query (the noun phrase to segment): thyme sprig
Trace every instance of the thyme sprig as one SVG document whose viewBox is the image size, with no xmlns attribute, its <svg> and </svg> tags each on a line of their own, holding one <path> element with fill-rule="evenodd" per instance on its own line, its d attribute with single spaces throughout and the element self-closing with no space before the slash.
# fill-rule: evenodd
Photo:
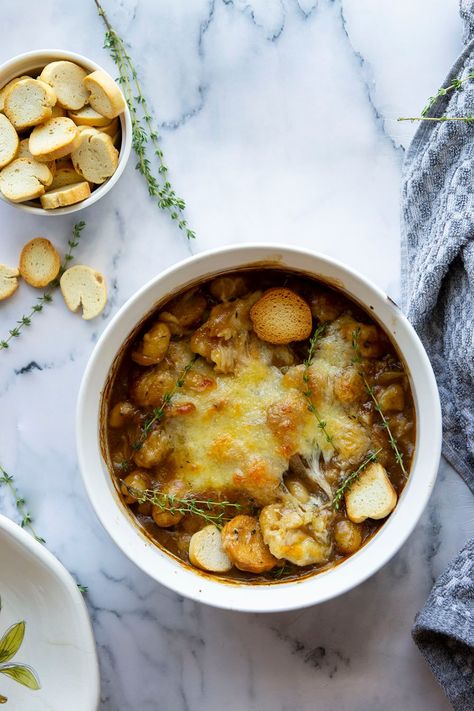
<svg viewBox="0 0 474 711">
<path fill-rule="evenodd" d="M 335 449 L 334 440 L 327 430 L 327 423 L 322 419 L 318 410 L 314 404 L 312 399 L 313 393 L 310 386 L 309 369 L 313 361 L 315 352 L 321 338 L 325 332 L 325 324 L 320 324 L 315 330 L 310 339 L 310 343 L 308 353 L 304 363 L 303 381 L 304 381 L 306 389 L 303 393 L 307 402 L 308 409 L 315 417 L 318 423 L 318 427 L 323 433 L 328 443 Z"/>
<path fill-rule="evenodd" d="M 221 501 L 209 499 L 199 499 L 191 497 L 182 497 L 151 489 L 141 490 L 125 485 L 126 489 L 135 498 L 140 505 L 147 502 L 172 515 L 179 514 L 185 515 L 192 514 L 200 517 L 207 523 L 220 527 L 233 516 L 229 518 L 227 509 L 231 509 L 238 510 L 242 509 L 241 504 L 225 500 Z"/>
<path fill-rule="evenodd" d="M 132 144 L 138 160 L 136 168 L 146 180 L 148 187 L 148 192 L 151 197 L 156 199 L 159 208 L 166 212 L 188 239 L 195 239 L 195 232 L 190 229 L 184 216 L 185 204 L 184 200 L 177 196 L 169 180 L 168 170 L 160 144 L 160 137 L 157 130 L 153 125 L 152 115 L 141 87 L 135 67 L 123 41 L 112 26 L 99 0 L 95 0 L 98 13 L 104 23 L 106 28 L 104 48 L 108 50 L 119 71 L 119 76 L 118 80 L 122 87 L 126 101 L 130 111 L 132 126 Z M 157 173 L 154 175 L 148 155 L 148 147 L 158 162 Z"/>
<path fill-rule="evenodd" d="M 421 112 L 421 116 L 411 117 L 401 117 L 397 119 L 399 122 L 404 121 L 430 121 L 435 122 L 458 121 L 462 121 L 468 123 L 468 124 L 474 121 L 474 116 L 456 117 L 449 116 L 431 117 L 427 115 L 439 97 L 445 97 L 448 93 L 456 91 L 461 91 L 465 82 L 474 78 L 474 72 L 469 72 L 466 76 L 460 79 L 458 78 L 453 79 L 450 85 L 446 87 L 441 87 L 434 96 L 429 97 L 426 105 Z"/>
<path fill-rule="evenodd" d="M 394 453 L 395 459 L 401 470 L 405 479 L 409 476 L 403 461 L 403 455 L 400 451 L 395 437 L 394 437 L 388 422 L 381 408 L 373 387 L 369 383 L 364 372 L 359 370 L 359 375 L 362 379 L 366 390 L 373 402 L 374 408 L 379 415 L 383 426 L 387 433 L 390 445 Z M 361 353 L 360 355 L 359 342 L 360 330 L 359 328 L 352 332 L 352 346 L 355 352 L 353 362 L 361 363 Z"/>
<path fill-rule="evenodd" d="M 6 472 L 0 464 L 0 486 L 3 485 L 9 489 L 15 502 L 16 507 L 21 519 L 20 524 L 22 528 L 28 529 L 34 538 L 39 542 L 43 544 L 46 542 L 42 537 L 38 535 L 33 525 L 33 521 L 31 513 L 27 510 L 25 499 L 19 494 L 14 481 L 14 477 Z"/>
<path fill-rule="evenodd" d="M 370 463 L 377 461 L 378 454 L 383 450 L 380 447 L 377 451 L 370 453 L 357 469 L 346 477 L 335 492 L 332 501 L 332 506 L 335 510 L 339 510 L 343 496 L 348 492 L 353 484 L 360 476 Z"/>
<path fill-rule="evenodd" d="M 52 294 L 59 284 L 59 280 L 73 258 L 73 251 L 79 244 L 81 233 L 85 226 L 85 222 L 81 221 L 74 225 L 72 232 L 72 236 L 68 241 L 68 250 L 65 255 L 58 276 L 47 288 L 40 297 L 37 298 L 37 303 L 32 306 L 30 312 L 24 315 L 17 321 L 17 325 L 13 328 L 9 330 L 9 335 L 4 339 L 0 341 L 0 351 L 9 349 L 11 340 L 20 336 L 23 328 L 31 325 L 31 321 L 34 316 L 42 311 L 45 305 L 51 303 L 53 299 Z"/>
<path fill-rule="evenodd" d="M 166 409 L 179 389 L 183 387 L 187 375 L 193 366 L 199 356 L 195 354 L 184 368 L 176 381 L 172 390 L 166 393 L 163 397 L 162 404 L 153 410 L 150 417 L 146 419 L 141 429 L 139 438 L 132 444 L 132 450 L 137 451 L 142 447 L 154 425 L 164 417 Z M 123 468 L 123 461 L 120 467 Z"/>
</svg>

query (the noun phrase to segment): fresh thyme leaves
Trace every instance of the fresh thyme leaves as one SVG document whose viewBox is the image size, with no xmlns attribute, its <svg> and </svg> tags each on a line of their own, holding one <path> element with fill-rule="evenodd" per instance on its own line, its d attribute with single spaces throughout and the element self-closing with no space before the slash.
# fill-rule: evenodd
<svg viewBox="0 0 474 711">
<path fill-rule="evenodd" d="M 28 529 L 35 539 L 44 545 L 45 540 L 37 534 L 32 522 L 32 517 L 26 506 L 25 498 L 21 497 L 15 485 L 13 476 L 6 472 L 0 464 L 0 484 L 8 487 L 14 499 L 17 510 L 21 517 L 21 521 L 20 524 L 22 528 Z"/>
<path fill-rule="evenodd" d="M 327 424 L 321 417 L 317 409 L 312 400 L 312 396 L 313 394 L 310 385 L 310 379 L 308 370 L 313 361 L 315 352 L 319 342 L 325 331 L 325 325 L 323 324 L 316 328 L 310 340 L 310 344 L 307 356 L 304 362 L 304 368 L 303 379 L 306 388 L 303 393 L 307 402 L 308 409 L 315 417 L 318 423 L 318 426 L 323 433 L 328 443 L 334 448 L 335 448 L 332 436 L 327 432 Z"/>
<path fill-rule="evenodd" d="M 147 502 L 172 515 L 179 514 L 192 514 L 198 516 L 208 523 L 220 527 L 233 516 L 229 517 L 228 513 L 228 509 L 240 510 L 242 507 L 240 504 L 228 501 L 220 501 L 209 499 L 197 499 L 190 497 L 180 497 L 153 489 L 139 490 L 122 483 L 133 497 L 135 497 L 138 503 L 142 504 Z"/>
<path fill-rule="evenodd" d="M 187 364 L 176 381 L 173 389 L 164 395 L 162 403 L 160 407 L 154 409 L 151 415 L 142 426 L 139 438 L 132 444 L 132 450 L 137 451 L 142 447 L 148 436 L 153 426 L 163 418 L 167 407 L 178 390 L 183 387 L 186 376 L 193 366 L 199 356 L 196 353 Z M 129 462 L 125 460 L 121 462 L 120 467 L 124 470 L 125 465 L 129 467 Z"/>
<path fill-rule="evenodd" d="M 400 451 L 396 440 L 392 433 L 390 426 L 381 408 L 374 390 L 372 386 L 369 383 L 363 371 L 359 369 L 359 374 L 362 379 L 367 392 L 373 401 L 374 407 L 378 414 L 382 422 L 382 426 L 386 430 L 390 445 L 394 453 L 395 459 L 401 470 L 405 479 L 409 476 L 403 461 L 403 455 Z M 361 363 L 361 356 L 359 346 L 359 341 L 360 329 L 356 329 L 352 334 L 352 346 L 355 352 L 354 362 Z"/>
<path fill-rule="evenodd" d="M 41 313 L 45 305 L 51 303 L 53 299 L 52 292 L 58 287 L 60 277 L 68 267 L 70 262 L 73 258 L 73 251 L 78 246 L 82 230 L 85 228 L 85 221 L 81 221 L 73 226 L 72 236 L 68 241 L 68 249 L 63 260 L 58 277 L 52 282 L 38 299 L 36 304 L 32 306 L 30 312 L 17 321 L 17 325 L 9 331 L 9 335 L 3 340 L 0 340 L 0 351 L 9 349 L 11 340 L 20 336 L 23 328 L 31 325 L 31 320 L 35 314 Z"/>
<path fill-rule="evenodd" d="M 79 583 L 77 583 L 77 586 L 82 595 L 86 595 L 88 592 L 88 587 L 83 585 Z"/>
<path fill-rule="evenodd" d="M 464 77 L 460 79 L 457 78 L 453 79 L 451 84 L 446 87 L 441 87 L 435 95 L 429 98 L 427 103 L 421 112 L 421 115 L 416 117 L 402 117 L 398 118 L 398 121 L 432 121 L 436 122 L 459 121 L 470 123 L 474 121 L 474 116 L 456 117 L 445 116 L 437 117 L 432 117 L 426 116 L 436 102 L 438 98 L 445 96 L 451 92 L 463 90 L 463 84 L 469 80 L 474 79 L 474 72 L 470 72 Z"/>
<path fill-rule="evenodd" d="M 277 580 L 282 578 L 283 576 L 289 572 L 290 572 L 290 568 L 288 565 L 284 564 L 271 570 L 270 575 L 273 579 Z"/>
<path fill-rule="evenodd" d="M 354 481 L 358 479 L 362 473 L 370 463 L 377 461 L 378 454 L 382 451 L 381 448 L 376 451 L 369 454 L 359 467 L 345 478 L 334 494 L 332 501 L 332 505 L 335 510 L 339 510 L 342 499 L 345 493 L 349 491 Z"/>
<path fill-rule="evenodd" d="M 195 239 L 195 233 L 190 229 L 184 216 L 185 204 L 184 200 L 176 195 L 169 180 L 168 171 L 160 144 L 160 137 L 152 122 L 152 116 L 139 82 L 137 73 L 132 60 L 127 51 L 124 43 L 111 24 L 99 0 L 95 0 L 98 13 L 104 23 L 106 28 L 104 48 L 108 50 L 119 71 L 119 82 L 122 87 L 126 101 L 130 111 L 132 126 L 132 144 L 138 159 L 136 168 L 143 176 L 147 182 L 149 195 L 156 200 L 159 208 L 166 212 L 188 239 Z M 157 173 L 154 175 L 148 155 L 149 148 L 158 162 Z"/>
</svg>

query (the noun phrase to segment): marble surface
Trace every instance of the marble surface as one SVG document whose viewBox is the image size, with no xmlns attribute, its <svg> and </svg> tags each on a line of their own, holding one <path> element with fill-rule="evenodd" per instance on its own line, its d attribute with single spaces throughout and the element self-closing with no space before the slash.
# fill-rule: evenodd
<svg viewBox="0 0 474 711">
<path fill-rule="evenodd" d="M 90 324 L 69 313 L 58 297 L 9 351 L 0 353 L 0 462 L 15 478 L 50 549 L 89 590 L 87 601 L 93 622 L 101 664 L 103 710 L 114 711 L 129 709 L 170 711 L 265 710 L 319 711 L 450 708 L 410 638 L 410 627 L 433 582 L 474 529 L 471 495 L 447 464 L 442 464 L 435 492 L 420 525 L 394 560 L 365 584 L 341 598 L 305 611 L 263 616 L 217 611 L 182 599 L 151 581 L 120 553 L 98 523 L 85 496 L 77 466 L 74 438 L 74 409 L 81 376 L 95 341 L 111 316 L 139 286 L 167 266 L 190 254 L 217 245 L 249 241 L 278 241 L 317 249 L 346 261 L 379 284 L 396 300 L 399 296 L 399 185 L 403 153 L 416 127 L 396 122 L 397 116 L 417 113 L 439 84 L 461 48 L 461 29 L 456 0 L 325 0 L 124 0 L 104 3 L 115 26 L 126 39 L 161 128 L 164 149 L 177 192 L 187 198 L 189 222 L 199 237 L 189 244 L 150 200 L 132 159 L 117 187 L 98 204 L 81 214 L 88 223 L 77 257 L 106 273 L 111 296 L 104 316 Z M 1 61 L 30 48 L 62 47 L 86 54 L 116 73 L 102 46 L 103 31 L 92 0 L 64 4 L 54 0 L 42 0 L 40 13 L 31 0 L 3 0 Z M 63 247 L 74 217 L 50 219 L 28 216 L 2 203 L 0 262 L 15 263 L 22 243 L 41 234 Z M 33 302 L 36 294 L 23 284 L 14 297 L 0 307 L 1 336 Z M 17 518 L 9 495 L 0 489 L 0 511 Z"/>
</svg>

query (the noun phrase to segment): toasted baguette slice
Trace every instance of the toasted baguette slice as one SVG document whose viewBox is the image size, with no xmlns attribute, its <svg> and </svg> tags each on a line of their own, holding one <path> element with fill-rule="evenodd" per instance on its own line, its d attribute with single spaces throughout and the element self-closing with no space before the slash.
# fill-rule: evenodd
<svg viewBox="0 0 474 711">
<path fill-rule="evenodd" d="M 21 251 L 19 267 L 20 273 L 24 280 L 33 287 L 40 288 L 44 287 L 51 283 L 58 275 L 60 268 L 60 258 L 57 251 L 50 241 L 41 237 L 33 239 L 26 244 Z"/>
<path fill-rule="evenodd" d="M 105 282 L 103 275 L 87 266 L 81 265 L 76 265 L 65 271 L 60 280 L 60 288 L 68 308 L 72 311 L 77 311 L 81 305 L 83 312 L 82 317 L 87 320 L 94 318 L 102 312 L 106 304 L 107 298 L 107 294 Z"/>
<path fill-rule="evenodd" d="M 113 145 L 112 139 L 106 134 L 99 132 L 97 129 L 91 128 L 83 128 L 80 132 L 80 142 L 77 148 L 72 152 L 71 157 L 74 167 L 79 174 L 83 176 L 85 180 L 97 184 L 101 184 L 116 171 L 118 163 L 118 151 Z"/>
<path fill-rule="evenodd" d="M 67 117 L 60 117 L 50 119 L 45 123 L 33 129 L 30 135 L 29 142 L 29 150 L 34 157 L 42 162 L 46 162 L 60 158 L 72 152 L 79 143 L 79 133 L 77 127 L 72 120 Z"/>
<path fill-rule="evenodd" d="M 41 80 L 52 86 L 56 94 L 58 103 L 64 108 L 71 110 L 80 110 L 87 102 L 89 93 L 83 82 L 84 78 L 87 76 L 87 72 L 80 66 L 72 62 L 65 60 L 52 62 L 45 66 L 40 76 Z"/>
<path fill-rule="evenodd" d="M 306 301 L 293 291 L 287 288 L 278 287 L 267 290 L 250 309 L 250 317 L 255 332 L 261 340 L 274 344 L 287 344 L 291 342 L 305 340 L 310 336 L 312 325 L 312 316 L 310 308 Z"/>
<path fill-rule="evenodd" d="M 105 72 L 101 70 L 97 70 L 86 77 L 83 81 L 84 85 L 90 92 L 89 103 L 93 109 L 103 116 L 112 119 L 119 115 L 125 108 L 125 101 L 121 91 L 112 78 Z"/>
<path fill-rule="evenodd" d="M 84 200 L 90 196 L 91 192 L 90 187 L 88 182 L 82 181 L 58 187 L 45 193 L 40 197 L 41 205 L 46 210 L 54 209 L 71 205 Z"/>
<path fill-rule="evenodd" d="M 378 463 L 372 463 L 363 470 L 359 478 L 352 485 L 350 489 L 345 495 L 345 501 L 348 518 L 355 523 L 359 523 L 369 518 L 378 520 L 387 517 L 395 507 L 397 502 L 397 495 L 384 467 Z"/>
<path fill-rule="evenodd" d="M 12 202 L 22 202 L 39 197 L 45 192 L 45 187 L 51 184 L 53 176 L 47 165 L 42 164 L 37 161 L 33 161 L 26 158 L 18 158 L 9 163 L 0 173 L 0 189 L 5 197 Z"/>
<path fill-rule="evenodd" d="M 41 81 L 30 78 L 26 78 L 17 82 L 6 92 L 4 100 L 4 112 L 16 129 L 20 131 L 26 128 L 40 124 L 49 119 L 52 114 L 52 108 L 56 102 L 56 96 L 52 88 L 48 85 Z"/>
<path fill-rule="evenodd" d="M 18 269 L 9 267 L 0 263 L 0 301 L 7 299 L 15 292 L 19 284 L 17 277 L 20 275 Z"/>
<path fill-rule="evenodd" d="M 120 129 L 120 122 L 118 118 L 116 118 L 111 121 L 108 120 L 108 124 L 98 127 L 101 132 L 105 133 L 113 138 Z"/>
<path fill-rule="evenodd" d="M 64 166 L 57 168 L 55 173 L 51 184 L 49 188 L 48 193 L 56 189 L 71 185 L 75 183 L 80 183 L 83 181 L 82 177 L 76 172 L 71 162 L 70 166 Z"/>
<path fill-rule="evenodd" d="M 4 101 L 6 94 L 13 85 L 24 79 L 30 79 L 31 77 L 27 75 L 23 75 L 13 79 L 0 89 L 0 112 L 4 112 Z"/>
<path fill-rule="evenodd" d="M 12 124 L 6 116 L 0 113 L 0 168 L 3 168 L 15 158 L 19 147 L 19 139 L 16 131 Z"/>
<path fill-rule="evenodd" d="M 191 563 L 197 567 L 210 572 L 224 573 L 229 571 L 232 567 L 232 563 L 223 548 L 222 543 L 221 534 L 218 528 L 214 525 L 209 525 L 193 534 L 190 540 L 189 549 L 189 558 Z"/>
<path fill-rule="evenodd" d="M 36 161 L 42 165 L 46 165 L 51 171 L 53 178 L 56 172 L 56 164 L 54 160 L 46 163 L 41 162 L 34 158 L 29 149 L 29 138 L 25 138 L 20 141 L 18 150 L 16 158 L 26 158 L 31 161 Z"/>
<path fill-rule="evenodd" d="M 78 125 L 97 127 L 101 127 L 110 125 L 110 119 L 101 115 L 102 114 L 96 112 L 91 106 L 87 105 L 77 111 L 69 111 L 68 114 L 71 119 Z"/>
</svg>

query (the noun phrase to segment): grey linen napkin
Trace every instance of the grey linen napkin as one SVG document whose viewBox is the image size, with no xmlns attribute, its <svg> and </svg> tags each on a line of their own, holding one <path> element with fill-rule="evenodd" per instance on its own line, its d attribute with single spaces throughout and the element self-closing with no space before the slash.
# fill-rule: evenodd
<svg viewBox="0 0 474 711">
<path fill-rule="evenodd" d="M 440 123 L 427 121 L 420 125 L 405 158 L 402 200 L 402 278 L 404 307 L 428 351 L 438 382 L 443 412 L 443 453 L 474 493 L 474 125 L 460 121 Z M 456 711 L 474 711 L 474 540 L 469 542 L 458 557 L 436 583 L 423 610 L 417 615 L 412 633 L 414 638 Z M 448 87 L 454 78 L 459 78 L 474 70 L 474 0 L 461 0 L 461 13 L 464 23 L 466 48 L 450 72 L 443 86 Z M 461 91 L 450 92 L 436 100 L 430 111 L 429 116 L 474 116 L 474 80 L 469 80 Z"/>
</svg>

